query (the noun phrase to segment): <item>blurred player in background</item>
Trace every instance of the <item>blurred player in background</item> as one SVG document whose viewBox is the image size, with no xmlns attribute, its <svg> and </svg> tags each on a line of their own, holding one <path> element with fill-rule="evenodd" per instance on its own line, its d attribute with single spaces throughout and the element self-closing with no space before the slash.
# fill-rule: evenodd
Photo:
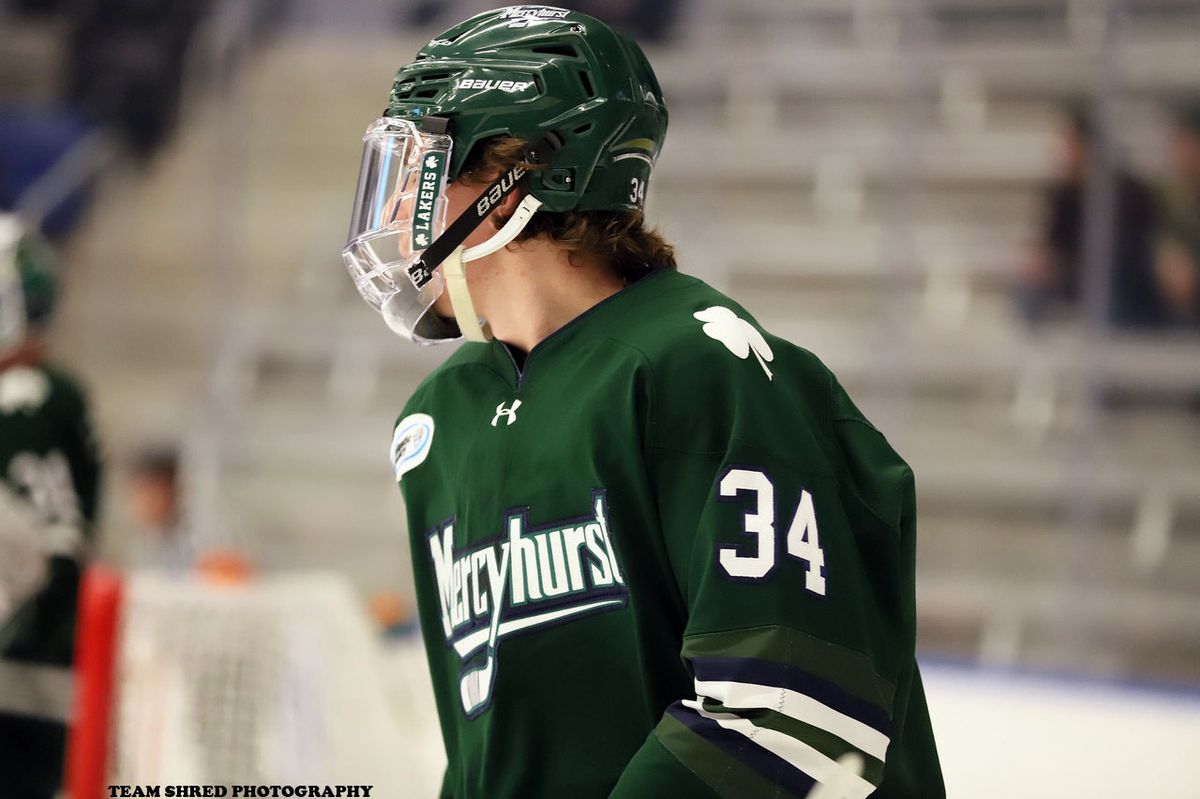
<svg viewBox="0 0 1200 799">
<path fill-rule="evenodd" d="M 647 183 L 665 138 L 668 112 L 657 81 L 640 48 L 591 16 L 543 6 L 518 6 L 481 14 L 433 39 L 397 75 L 384 116 L 368 128 L 346 262 L 362 294 L 401 336 L 420 343 L 468 339 L 412 396 L 394 431 L 391 455 L 407 507 L 419 610 L 449 763 L 442 797 L 898 797 L 938 799 L 945 791 L 915 657 L 913 474 L 814 355 L 767 333 L 738 303 L 677 270 L 672 248 L 643 222 Z"/>
<path fill-rule="evenodd" d="M 198 547 L 187 520 L 183 463 L 179 449 L 171 445 L 144 446 L 135 456 L 129 468 L 129 498 L 131 515 L 140 530 L 127 555 L 128 564 L 131 568 L 161 572 L 175 577 L 197 574 L 218 583 L 240 583 L 251 578 L 255 570 L 248 554 L 234 547 L 218 546 Z"/>
<path fill-rule="evenodd" d="M 1172 157 L 1171 172 L 1163 198 L 1162 216 L 1158 234 L 1156 271 L 1173 320 L 1183 327 L 1200 328 L 1200 101 L 1176 109 L 1172 139 Z"/>
<path fill-rule="evenodd" d="M 195 556 L 183 522 L 178 453 L 173 447 L 145 447 L 136 455 L 130 469 L 130 500 L 132 515 L 139 525 L 141 534 L 133 542 L 130 563 L 134 568 L 159 570 L 179 575 L 186 573 L 192 567 Z"/>
<path fill-rule="evenodd" d="M 71 665 L 78 585 L 95 518 L 100 469 L 83 392 L 67 374 L 44 363 L 41 335 L 53 311 L 56 287 L 51 251 L 13 216 L 0 215 L 0 795 L 17 799 L 52 797 L 61 785 L 66 728 L 71 698 Z"/>
</svg>

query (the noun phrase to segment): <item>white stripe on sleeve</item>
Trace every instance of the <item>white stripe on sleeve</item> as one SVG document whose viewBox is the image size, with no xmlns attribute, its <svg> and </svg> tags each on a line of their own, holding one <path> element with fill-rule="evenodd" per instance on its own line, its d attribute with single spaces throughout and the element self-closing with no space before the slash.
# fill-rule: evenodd
<svg viewBox="0 0 1200 799">
<path fill-rule="evenodd" d="M 879 731 L 808 696 L 789 689 L 739 682 L 695 680 L 695 689 L 699 697 L 709 697 L 729 708 L 744 709 L 767 709 L 776 711 L 796 720 L 818 728 L 838 737 L 865 753 L 881 761 L 885 760 L 890 738 Z"/>
<path fill-rule="evenodd" d="M 875 790 L 875 786 L 812 747 L 790 736 L 768 728 L 758 727 L 747 719 L 731 714 L 710 712 L 704 709 L 699 700 L 683 700 L 682 704 L 693 710 L 703 717 L 714 721 L 723 728 L 742 734 L 759 746 L 787 762 L 821 784 L 836 782 L 844 792 L 845 799 L 865 799 Z"/>
</svg>

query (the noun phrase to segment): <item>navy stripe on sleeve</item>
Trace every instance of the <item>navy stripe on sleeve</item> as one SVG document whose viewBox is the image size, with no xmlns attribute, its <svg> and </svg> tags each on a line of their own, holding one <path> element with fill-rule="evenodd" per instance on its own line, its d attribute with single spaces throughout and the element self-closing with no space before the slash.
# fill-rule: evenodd
<svg viewBox="0 0 1200 799">
<path fill-rule="evenodd" d="M 676 701 L 666 710 L 671 716 L 723 752 L 752 768 L 769 781 L 782 786 L 799 796 L 807 796 L 816 783 L 814 779 L 782 758 L 757 745 L 744 735 L 721 727 L 716 721 L 704 717 Z"/>
<path fill-rule="evenodd" d="M 891 719 L 883 709 L 848 694 L 837 685 L 789 664 L 752 658 L 722 658 L 697 657 L 689 659 L 695 678 L 702 681 L 735 682 L 785 688 L 810 697 L 843 714 L 859 721 L 890 737 Z"/>
</svg>

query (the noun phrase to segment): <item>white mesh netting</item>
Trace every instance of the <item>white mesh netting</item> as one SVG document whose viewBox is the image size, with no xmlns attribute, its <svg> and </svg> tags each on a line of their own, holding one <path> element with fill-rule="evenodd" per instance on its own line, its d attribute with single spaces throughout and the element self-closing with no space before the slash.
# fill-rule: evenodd
<svg viewBox="0 0 1200 799">
<path fill-rule="evenodd" d="M 122 626 L 115 767 L 118 782 L 129 784 L 373 784 L 379 796 L 403 796 L 405 743 L 382 681 L 376 639 L 359 602 L 346 581 L 331 575 L 315 574 L 269 577 L 233 587 L 140 573 L 128 579 Z"/>
</svg>

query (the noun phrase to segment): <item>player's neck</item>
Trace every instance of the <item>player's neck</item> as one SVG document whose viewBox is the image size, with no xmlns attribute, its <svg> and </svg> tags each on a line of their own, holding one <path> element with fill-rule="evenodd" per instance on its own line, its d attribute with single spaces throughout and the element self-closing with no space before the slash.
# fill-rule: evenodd
<svg viewBox="0 0 1200 799">
<path fill-rule="evenodd" d="M 498 253 L 486 287 L 486 298 L 480 310 L 490 323 L 495 336 L 506 343 L 527 352 L 551 334 L 593 306 L 621 290 L 625 283 L 608 265 L 596 259 L 577 259 L 573 265 L 564 250 L 544 242 L 532 241 Z"/>
</svg>

